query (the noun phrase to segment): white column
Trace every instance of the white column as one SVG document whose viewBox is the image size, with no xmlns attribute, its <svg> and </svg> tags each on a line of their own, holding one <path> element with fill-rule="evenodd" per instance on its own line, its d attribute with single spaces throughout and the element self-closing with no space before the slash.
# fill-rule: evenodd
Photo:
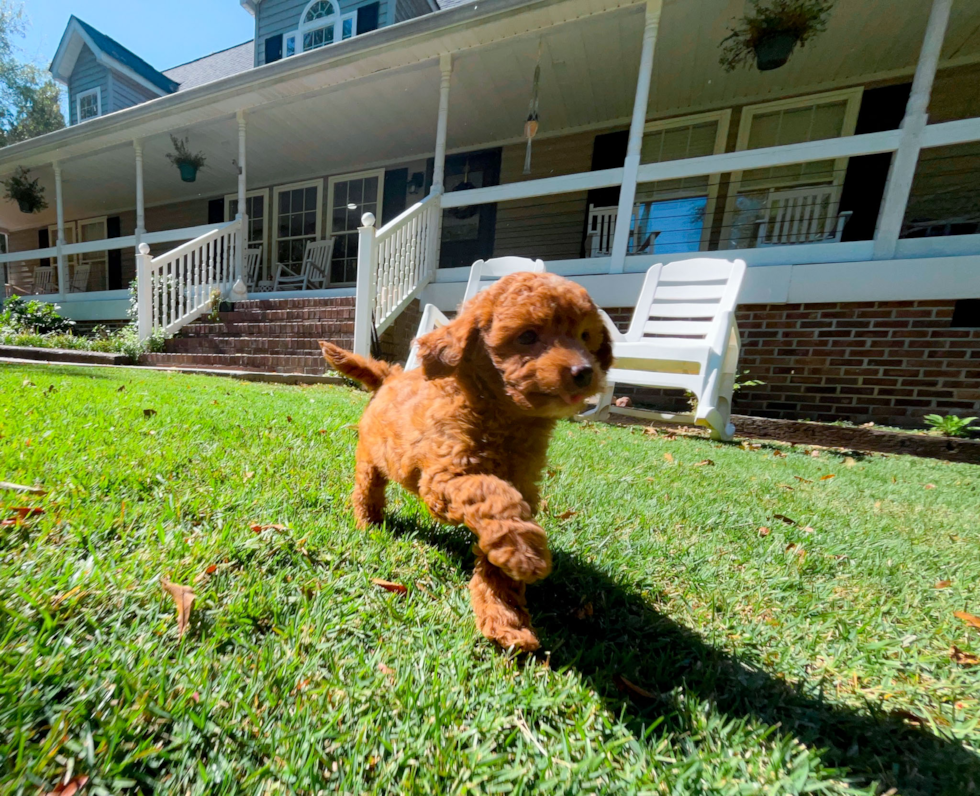
<svg viewBox="0 0 980 796">
<path fill-rule="evenodd" d="M 441 194 L 444 188 L 445 156 L 446 152 L 448 117 L 448 106 L 452 65 L 452 54 L 445 53 L 440 56 L 440 69 L 441 75 L 437 127 L 434 162 L 433 181 L 431 188 L 431 194 Z"/>
<path fill-rule="evenodd" d="M 625 259 L 628 246 L 642 142 L 645 125 L 655 48 L 663 0 L 647 0 L 645 23 L 640 60 L 640 64 L 624 168 L 624 176 L 621 188 L 612 251 L 610 272 L 623 273 L 625 266 Z"/>
<path fill-rule="evenodd" d="M 152 258 L 149 247 L 146 243 L 142 243 L 137 246 L 136 265 L 137 289 L 137 316 L 138 338 L 141 342 L 149 338 L 152 332 L 152 297 L 151 264 Z"/>
<path fill-rule="evenodd" d="M 246 201 L 247 182 L 246 171 L 246 121 L 244 109 L 237 112 L 238 131 L 238 164 L 239 170 L 237 191 L 238 197 L 238 210 L 237 217 L 240 223 L 239 230 L 239 244 L 236 249 L 236 279 L 235 292 L 239 295 L 246 294 L 244 267 L 244 251 L 248 244 Z M 241 285 L 236 284 L 241 281 Z"/>
<path fill-rule="evenodd" d="M 893 157 L 885 189 L 874 241 L 874 259 L 891 259 L 895 253 L 920 153 L 922 137 L 928 121 L 928 106 L 953 0 L 933 0 L 932 6 L 910 93 L 901 127 L 901 137 L 898 149 Z"/>
<path fill-rule="evenodd" d="M 56 243 L 57 251 L 56 259 L 57 267 L 59 297 L 63 299 L 68 291 L 69 283 L 69 278 L 66 260 L 62 252 L 65 234 L 63 199 L 62 172 L 60 163 L 56 161 L 53 165 L 55 179 L 57 230 L 57 239 Z"/>
<path fill-rule="evenodd" d="M 369 356 L 371 347 L 372 312 L 374 305 L 374 296 L 376 257 L 376 244 L 375 215 L 366 212 L 362 217 L 362 225 L 359 229 L 356 286 L 356 295 L 353 350 L 357 355 Z"/>
<path fill-rule="evenodd" d="M 144 189 L 143 174 L 143 153 L 142 142 L 138 140 L 134 140 L 135 161 L 136 171 L 136 213 L 137 217 L 135 233 L 137 250 L 138 250 L 142 235 L 146 233 L 145 224 Z"/>
</svg>

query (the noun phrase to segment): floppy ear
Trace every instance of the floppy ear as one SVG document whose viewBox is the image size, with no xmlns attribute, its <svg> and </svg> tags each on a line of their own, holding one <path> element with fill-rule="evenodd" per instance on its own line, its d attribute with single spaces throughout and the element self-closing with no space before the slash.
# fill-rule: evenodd
<svg viewBox="0 0 980 796">
<path fill-rule="evenodd" d="M 416 340 L 418 357 L 427 378 L 436 378 L 448 376 L 455 372 L 474 343 L 479 333 L 477 312 L 465 311 L 448 324 L 424 335 Z"/>
<path fill-rule="evenodd" d="M 613 355 L 612 338 L 604 322 L 602 325 L 602 341 L 595 355 L 603 372 L 607 372 L 612 366 L 614 358 Z"/>
</svg>

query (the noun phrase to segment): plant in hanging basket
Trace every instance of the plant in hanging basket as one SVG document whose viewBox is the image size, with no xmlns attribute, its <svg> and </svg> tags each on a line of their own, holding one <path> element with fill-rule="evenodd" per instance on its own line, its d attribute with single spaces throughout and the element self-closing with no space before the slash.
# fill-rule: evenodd
<svg viewBox="0 0 980 796">
<path fill-rule="evenodd" d="M 4 198 L 17 202 L 20 210 L 26 214 L 37 213 L 49 207 L 44 197 L 44 188 L 40 186 L 37 179 L 31 180 L 29 170 L 19 166 L 13 175 L 3 182 L 5 189 Z"/>
<path fill-rule="evenodd" d="M 784 65 L 797 45 L 802 47 L 811 39 L 826 29 L 827 22 L 835 0 L 750 0 L 752 8 L 743 18 L 734 21 L 729 34 L 721 43 L 720 64 L 728 71 L 733 71 L 740 66 L 748 66 L 754 62 L 760 71 L 768 71 Z"/>
<path fill-rule="evenodd" d="M 192 153 L 188 147 L 188 137 L 181 139 L 174 135 L 170 136 L 174 149 L 174 153 L 167 153 L 166 157 L 179 169 L 182 180 L 186 182 L 194 182 L 198 170 L 204 167 L 206 159 L 202 152 Z"/>
</svg>

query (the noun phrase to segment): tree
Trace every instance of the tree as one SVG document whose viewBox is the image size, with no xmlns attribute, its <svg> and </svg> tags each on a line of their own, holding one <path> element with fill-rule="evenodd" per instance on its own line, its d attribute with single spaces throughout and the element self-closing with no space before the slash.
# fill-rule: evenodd
<svg viewBox="0 0 980 796">
<path fill-rule="evenodd" d="M 44 70 L 33 64 L 19 61 L 12 39 L 16 36 L 23 36 L 25 21 L 22 7 L 9 0 L 0 0 L 0 147 L 38 136 L 64 127 L 64 120 L 60 108 L 60 92 L 57 86 Z"/>
</svg>

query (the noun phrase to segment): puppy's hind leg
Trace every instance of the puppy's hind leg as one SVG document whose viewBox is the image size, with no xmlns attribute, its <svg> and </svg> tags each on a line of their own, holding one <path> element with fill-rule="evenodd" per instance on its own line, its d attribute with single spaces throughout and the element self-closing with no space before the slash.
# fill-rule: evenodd
<svg viewBox="0 0 980 796">
<path fill-rule="evenodd" d="M 379 468 L 368 458 L 359 450 L 357 458 L 355 476 L 355 486 L 352 497 L 353 508 L 357 527 L 363 529 L 373 525 L 382 524 L 385 505 L 385 491 L 387 480 Z"/>
<path fill-rule="evenodd" d="M 540 644 L 532 628 L 530 616 L 526 608 L 525 584 L 509 578 L 500 569 L 489 562 L 485 554 L 477 546 L 475 570 L 469 588 L 477 627 L 484 636 L 505 648 L 512 647 L 522 651 L 529 652 L 537 650 Z"/>
</svg>

